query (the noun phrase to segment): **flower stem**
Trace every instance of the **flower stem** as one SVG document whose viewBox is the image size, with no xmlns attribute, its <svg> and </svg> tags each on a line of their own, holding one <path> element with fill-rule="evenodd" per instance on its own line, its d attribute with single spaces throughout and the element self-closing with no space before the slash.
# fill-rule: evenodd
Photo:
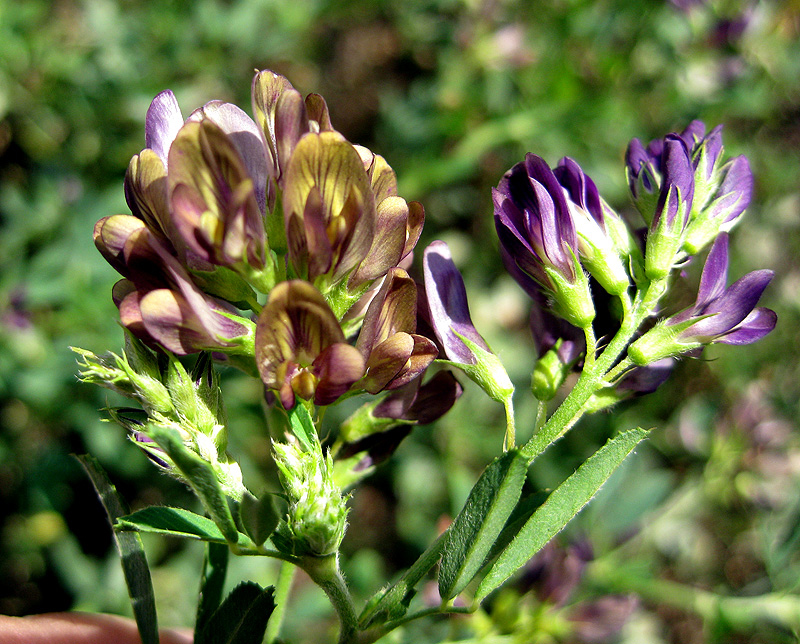
<svg viewBox="0 0 800 644">
<path fill-rule="evenodd" d="M 566 433 L 582 415 L 584 406 L 592 395 L 604 386 L 604 377 L 614 366 L 644 320 L 652 314 L 658 301 L 665 290 L 665 280 L 658 280 L 648 284 L 643 295 L 637 293 L 636 301 L 632 307 L 625 307 L 625 314 L 618 332 L 600 354 L 593 360 L 587 357 L 583 371 L 571 392 L 540 430 L 523 446 L 521 451 L 528 459 L 529 463 L 539 456 L 547 447 Z M 589 348 L 587 335 L 587 353 Z"/>
<path fill-rule="evenodd" d="M 302 558 L 300 566 L 327 595 L 338 615 L 340 622 L 339 644 L 346 644 L 354 641 L 357 631 L 358 621 L 353 602 L 345 581 L 338 567 L 338 553 L 322 557 L 307 556 Z"/>
<path fill-rule="evenodd" d="M 289 593 L 293 579 L 297 569 L 296 565 L 286 562 L 282 562 L 276 587 L 275 600 L 275 609 L 269 621 L 264 642 L 268 644 L 275 642 L 279 635 L 286 609 Z"/>
</svg>

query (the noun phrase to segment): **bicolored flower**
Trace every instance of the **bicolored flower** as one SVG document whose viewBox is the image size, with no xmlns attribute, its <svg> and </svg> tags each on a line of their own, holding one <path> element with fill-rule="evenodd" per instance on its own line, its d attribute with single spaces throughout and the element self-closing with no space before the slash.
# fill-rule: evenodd
<svg viewBox="0 0 800 644">
<path fill-rule="evenodd" d="M 704 266 L 697 298 L 695 304 L 654 327 L 633 343 L 628 350 L 628 355 L 635 365 L 647 365 L 666 357 L 678 355 L 717 342 L 737 345 L 753 343 L 766 335 L 776 326 L 777 316 L 772 310 L 756 306 L 763 292 L 773 277 L 773 272 L 769 270 L 760 270 L 749 273 L 730 286 L 726 288 L 728 267 L 728 236 L 724 232 L 715 240 Z"/>
<path fill-rule="evenodd" d="M 249 267 L 259 270 L 265 267 L 265 243 L 264 224 L 256 193 L 255 182 L 231 138 L 210 118 L 188 121 L 179 131 L 170 148 L 167 178 L 172 221 L 183 242 L 194 255 L 211 264 L 232 267 Z M 264 155 L 262 146 L 260 151 L 262 164 Z"/>
<path fill-rule="evenodd" d="M 302 136 L 307 133 L 333 130 L 325 100 L 319 94 L 310 94 L 304 99 L 285 77 L 269 70 L 262 70 L 255 75 L 252 84 L 252 104 L 255 117 L 266 146 L 270 175 L 282 184 L 285 171 L 294 148 Z"/>
<path fill-rule="evenodd" d="M 492 398 L 506 405 L 515 389 L 501 362 L 475 328 L 470 316 L 464 281 L 453 260 L 446 242 L 434 241 L 424 250 L 423 261 L 425 296 L 431 326 L 447 360 L 460 368 Z"/>
<path fill-rule="evenodd" d="M 376 226 L 375 198 L 361 159 L 355 148 L 335 131 L 305 134 L 294 149 L 284 176 L 283 208 L 289 260 L 296 274 L 305 279 L 316 282 L 321 277 L 327 286 L 339 282 L 360 264 L 370 250 Z"/>
<path fill-rule="evenodd" d="M 401 265 L 409 257 L 420 237 L 424 221 L 424 209 L 419 202 L 408 202 L 397 194 L 397 182 L 395 173 L 382 156 L 375 154 L 360 145 L 355 147 L 362 159 L 373 192 L 376 211 L 375 229 L 369 250 L 349 281 L 349 286 L 357 287 L 366 282 L 382 277 L 390 268 Z"/>
<path fill-rule="evenodd" d="M 508 258 L 512 259 L 520 271 L 534 280 L 554 299 L 557 313 L 581 329 L 591 323 L 594 313 L 588 282 L 578 260 L 578 236 L 564 191 L 553 172 L 543 159 L 532 154 L 527 154 L 525 161 L 516 165 L 504 175 L 493 194 L 496 229 L 502 246 Z"/>
<path fill-rule="evenodd" d="M 419 377 L 438 355 L 438 349 L 433 341 L 416 333 L 417 307 L 417 290 L 414 282 L 403 269 L 393 268 L 386 276 L 380 289 L 368 307 L 356 346 L 366 360 L 366 371 L 362 384 L 365 390 L 373 394 L 385 389 L 390 390 L 399 388 Z"/>
<path fill-rule="evenodd" d="M 115 215 L 100 220 L 95 227 L 95 244 L 107 260 L 126 278 L 114 286 L 113 297 L 119 309 L 122 324 L 143 341 L 160 345 L 176 354 L 185 355 L 207 349 L 237 352 L 245 349 L 251 343 L 252 323 L 241 317 L 233 307 L 200 291 L 182 265 L 146 226 L 144 222 L 132 216 Z"/>
<path fill-rule="evenodd" d="M 290 410 L 294 405 L 296 396 L 319 405 L 330 405 L 364 375 L 364 359 L 359 351 L 347 343 L 339 323 L 324 298 L 314 286 L 302 279 L 279 283 L 271 292 L 268 303 L 260 313 L 255 334 L 255 352 L 257 368 L 266 387 L 276 392 L 285 408 Z"/>
</svg>

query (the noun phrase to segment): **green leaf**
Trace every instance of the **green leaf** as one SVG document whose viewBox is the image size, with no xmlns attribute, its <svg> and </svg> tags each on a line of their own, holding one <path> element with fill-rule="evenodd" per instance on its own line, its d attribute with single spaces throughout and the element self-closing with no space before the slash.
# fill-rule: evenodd
<svg viewBox="0 0 800 644">
<path fill-rule="evenodd" d="M 273 495 L 269 493 L 263 493 L 260 499 L 247 492 L 243 496 L 239 507 L 240 519 L 246 533 L 253 541 L 256 546 L 262 545 L 276 529 L 281 518 L 275 506 Z"/>
<path fill-rule="evenodd" d="M 591 499 L 605 482 L 639 443 L 647 436 L 648 431 L 638 428 L 618 435 L 611 439 L 550 494 L 548 498 L 529 519 L 508 547 L 500 555 L 478 587 L 475 598 L 479 602 L 497 588 L 532 557 L 576 515 Z"/>
<path fill-rule="evenodd" d="M 207 543 L 203 572 L 197 609 L 195 631 L 199 632 L 204 629 L 210 618 L 220 605 L 223 595 L 223 588 L 227 571 L 230 549 L 225 545 L 214 543 Z"/>
<path fill-rule="evenodd" d="M 120 557 L 128 591 L 142 644 L 159 644 L 157 617 L 154 595 L 150 573 L 141 539 L 137 533 L 119 533 L 114 530 L 114 538 Z M 112 524 L 121 516 L 128 514 L 128 509 L 97 460 L 87 454 L 77 457 L 90 478 Z"/>
<path fill-rule="evenodd" d="M 251 644 L 262 641 L 270 617 L 275 608 L 274 595 L 274 587 L 263 588 L 254 582 L 242 582 L 232 591 L 195 637 L 195 644 Z"/>
<path fill-rule="evenodd" d="M 171 507 L 152 506 L 119 518 L 116 523 L 115 528 L 122 531 L 134 531 L 156 533 L 176 537 L 197 539 L 205 541 L 227 544 L 226 538 L 215 523 L 209 519 L 184 509 Z M 238 533 L 237 543 L 241 546 L 245 547 L 253 545 L 245 534 Z"/>
<path fill-rule="evenodd" d="M 185 446 L 178 432 L 172 429 L 156 425 L 150 425 L 147 433 L 167 454 L 198 497 L 202 503 L 207 513 L 220 530 L 226 541 L 235 544 L 239 541 L 239 534 L 237 529 L 227 501 L 211 464 L 201 458 Z"/>
<path fill-rule="evenodd" d="M 315 443 L 316 432 L 313 421 L 307 408 L 301 403 L 294 406 L 288 413 L 291 429 L 293 433 L 299 440 L 306 451 L 312 451 Z"/>
<path fill-rule="evenodd" d="M 489 464 L 473 488 L 464 507 L 455 520 L 449 531 L 450 536 L 442 560 L 439 576 L 439 591 L 443 600 L 448 600 L 456 596 L 473 579 L 484 563 L 487 555 L 517 504 L 527 472 L 527 460 L 516 450 L 506 452 Z"/>
</svg>

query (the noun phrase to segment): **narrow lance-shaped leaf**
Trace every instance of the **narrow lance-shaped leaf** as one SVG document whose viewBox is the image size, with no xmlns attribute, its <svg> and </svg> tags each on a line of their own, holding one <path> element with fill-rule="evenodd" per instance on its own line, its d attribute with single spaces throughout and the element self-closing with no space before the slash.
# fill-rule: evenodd
<svg viewBox="0 0 800 644">
<path fill-rule="evenodd" d="M 177 432 L 168 428 L 152 425 L 148 430 L 148 434 L 169 456 L 202 503 L 206 511 L 219 528 L 226 540 L 230 543 L 237 543 L 239 539 L 239 534 L 236 528 L 227 500 L 211 465 L 186 448 Z"/>
<path fill-rule="evenodd" d="M 447 600 L 456 596 L 471 581 L 483 564 L 488 553 L 507 521 L 518 501 L 527 471 L 527 461 L 518 451 L 513 450 L 494 460 L 486 469 L 472 490 L 464 507 L 455 520 L 449 531 L 450 536 L 442 561 L 439 576 L 439 591 L 442 599 Z"/>
<path fill-rule="evenodd" d="M 187 538 L 223 544 L 229 543 L 214 521 L 184 509 L 164 506 L 148 507 L 117 519 L 115 529 L 122 531 L 133 531 L 153 533 L 180 538 Z M 244 534 L 237 533 L 237 540 L 240 546 L 253 546 Z"/>
<path fill-rule="evenodd" d="M 516 537 L 495 562 L 477 589 L 475 600 L 480 601 L 499 586 L 519 569 L 571 520 L 593 497 L 610 476 L 633 450 L 647 435 L 649 431 L 637 428 L 613 437 L 556 489 L 526 523 Z"/>
<path fill-rule="evenodd" d="M 141 539 L 137 533 L 118 533 L 114 531 L 114 538 L 120 557 L 128 591 L 142 644 L 158 644 L 159 640 L 155 600 L 150 573 Z M 78 459 L 90 478 L 112 524 L 120 517 L 128 513 L 128 509 L 97 460 L 88 455 L 81 455 Z"/>
</svg>

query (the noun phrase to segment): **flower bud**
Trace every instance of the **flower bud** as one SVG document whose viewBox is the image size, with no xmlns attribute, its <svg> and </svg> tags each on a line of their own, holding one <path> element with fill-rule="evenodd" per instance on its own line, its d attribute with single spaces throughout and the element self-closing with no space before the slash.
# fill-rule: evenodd
<svg viewBox="0 0 800 644">
<path fill-rule="evenodd" d="M 304 451 L 296 439 L 292 438 L 288 443 L 273 443 L 273 450 L 281 481 L 289 503 L 287 524 L 293 538 L 295 554 L 323 557 L 337 552 L 345 531 L 347 514 L 346 500 L 333 480 L 333 464 L 330 454 L 323 456 L 321 445 L 315 441 L 310 451 Z"/>
<path fill-rule="evenodd" d="M 672 270 L 683 242 L 685 230 L 691 210 L 694 187 L 694 175 L 689 153 L 684 142 L 680 137 L 669 135 L 665 140 L 663 163 L 664 172 L 658 204 L 648 232 L 645 253 L 645 275 L 652 280 L 664 279 Z"/>
</svg>

